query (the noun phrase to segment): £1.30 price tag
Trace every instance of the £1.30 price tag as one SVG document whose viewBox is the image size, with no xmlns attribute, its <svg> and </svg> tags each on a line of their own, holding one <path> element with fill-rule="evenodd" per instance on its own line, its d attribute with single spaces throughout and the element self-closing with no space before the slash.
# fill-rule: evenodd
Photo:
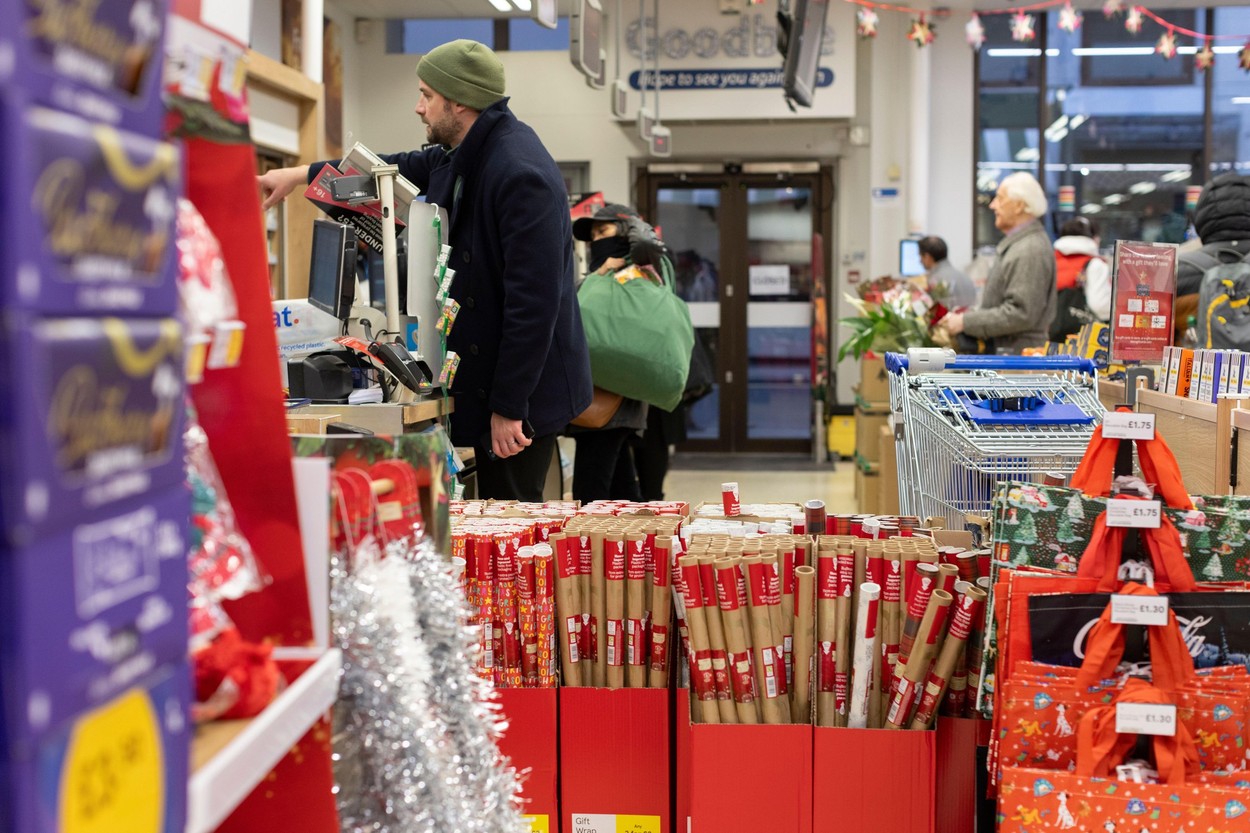
<svg viewBox="0 0 1250 833">
<path fill-rule="evenodd" d="M 1104 414 L 1102 426 L 1104 438 L 1142 440 L 1153 440 L 1155 436 L 1155 413 L 1136 413 L 1121 411 L 1110 411 Z"/>
<path fill-rule="evenodd" d="M 1166 625 L 1168 621 L 1169 601 L 1167 597 L 1157 596 L 1144 596 L 1121 594 L 1116 594 L 1111 596 L 1112 623 L 1118 624 L 1154 626 Z"/>
<path fill-rule="evenodd" d="M 1111 499 L 1107 502 L 1106 525 L 1110 527 L 1145 528 L 1159 528 L 1161 524 L 1161 502 L 1157 501 L 1126 499 Z"/>
<path fill-rule="evenodd" d="M 1116 733 L 1168 736 L 1175 736 L 1177 728 L 1177 706 L 1169 704 L 1126 703 L 1118 703 L 1116 707 Z"/>
</svg>

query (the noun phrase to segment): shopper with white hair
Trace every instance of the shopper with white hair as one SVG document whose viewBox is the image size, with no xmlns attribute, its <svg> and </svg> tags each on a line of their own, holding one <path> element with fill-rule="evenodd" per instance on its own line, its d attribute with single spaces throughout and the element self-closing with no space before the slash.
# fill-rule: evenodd
<svg viewBox="0 0 1250 833">
<path fill-rule="evenodd" d="M 1039 219 L 1049 209 L 1046 196 L 1037 180 L 1028 173 L 1016 172 L 1003 179 L 990 206 L 995 215 L 995 226 L 1006 235 L 996 246 L 997 258 L 985 284 L 980 307 L 963 313 L 949 313 L 939 324 L 953 335 L 964 334 L 983 343 L 987 352 L 1019 353 L 1023 348 L 1041 346 L 1046 342 L 1048 328 L 1056 310 L 1055 259 L 1050 239 Z"/>
</svg>

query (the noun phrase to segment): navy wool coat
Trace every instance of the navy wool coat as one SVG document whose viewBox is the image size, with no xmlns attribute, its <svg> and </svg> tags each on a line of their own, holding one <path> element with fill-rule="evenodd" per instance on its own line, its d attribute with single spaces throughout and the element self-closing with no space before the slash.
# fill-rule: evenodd
<svg viewBox="0 0 1250 833">
<path fill-rule="evenodd" d="M 515 117 L 504 98 L 482 112 L 454 153 L 440 147 L 382 156 L 422 191 L 427 200 L 450 210 L 450 267 L 456 270 L 450 294 L 461 306 L 446 346 L 461 357 L 451 390 L 456 397 L 450 437 L 457 446 L 476 445 L 488 428 L 492 411 L 508 419 L 528 419 L 538 437 L 560 431 L 592 402 L 592 388 L 588 352 L 576 298 L 571 226 L 563 176 L 534 131 Z M 460 197 L 452 208 L 456 177 L 463 177 Z"/>
</svg>

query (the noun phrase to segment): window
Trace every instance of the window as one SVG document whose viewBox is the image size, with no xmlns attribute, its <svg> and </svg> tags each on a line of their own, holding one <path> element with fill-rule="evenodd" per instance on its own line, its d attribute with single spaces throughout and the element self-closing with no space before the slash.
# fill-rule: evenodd
<svg viewBox="0 0 1250 833">
<path fill-rule="evenodd" d="M 507 48 L 512 51 L 553 51 L 569 49 L 569 17 L 559 17 L 557 29 L 548 29 L 528 18 L 510 18 L 508 22 L 509 42 Z"/>
<path fill-rule="evenodd" d="M 1236 60 L 1250 26 L 1250 7 L 1150 10 L 1175 27 L 1216 34 L 1214 69 L 1199 71 L 1193 55 L 1202 45 L 1193 37 L 1177 31 L 1178 54 L 1169 60 L 1153 51 L 1164 29 L 1147 15 L 1137 36 L 1127 32 L 1123 15 L 1107 19 L 1098 9 L 1086 10 L 1083 25 L 1074 33 L 1058 28 L 1058 13 L 1036 14 L 1037 41 L 1025 44 L 1010 40 L 1010 15 L 982 15 L 987 37 L 977 59 L 978 97 L 975 246 L 993 244 L 1000 238 L 987 207 L 1002 176 L 1017 169 L 1037 175 L 1052 203 L 1047 222 L 1051 229 L 1079 213 L 1094 218 L 1101 227 L 1104 247 L 1119 239 L 1183 242 L 1196 191 L 1212 174 L 1232 170 L 1250 174 L 1250 89 Z"/>
<path fill-rule="evenodd" d="M 461 38 L 475 40 L 495 49 L 495 20 L 488 18 L 458 18 L 444 19 L 423 18 L 419 19 L 392 19 L 387 21 L 387 53 L 392 54 L 423 54 L 440 45 Z"/>
</svg>

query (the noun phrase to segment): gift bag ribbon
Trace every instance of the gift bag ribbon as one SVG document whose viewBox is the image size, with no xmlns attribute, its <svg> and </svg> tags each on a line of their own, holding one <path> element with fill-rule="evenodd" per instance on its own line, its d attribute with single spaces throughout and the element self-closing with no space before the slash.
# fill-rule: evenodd
<svg viewBox="0 0 1250 833">
<path fill-rule="evenodd" d="M 1195 677 L 1193 661 L 1174 613 L 1169 608 L 1167 625 L 1147 627 L 1153 686 L 1166 692 L 1177 691 Z M 1126 626 L 1112 621 L 1112 603 L 1108 605 L 1088 636 L 1085 657 L 1076 678 L 1077 686 L 1089 687 L 1113 676 L 1124 654 Z M 1157 590 L 1130 582 L 1119 592 L 1123 595 L 1159 596 Z"/>
<path fill-rule="evenodd" d="M 1116 732 L 1116 703 L 1175 704 L 1166 692 L 1141 680 L 1133 679 L 1128 682 L 1114 703 L 1089 709 L 1079 722 L 1077 733 L 1078 745 L 1076 767 L 1076 774 L 1087 777 L 1115 777 L 1115 770 L 1135 748 L 1138 736 L 1134 734 L 1120 734 Z M 1176 734 L 1172 736 L 1159 735 L 1152 738 L 1155 766 L 1162 781 L 1172 785 L 1184 784 L 1188 776 L 1197 774 L 1200 768 L 1198 751 L 1191 735 L 1184 723 L 1178 720 L 1176 724 Z"/>
</svg>

